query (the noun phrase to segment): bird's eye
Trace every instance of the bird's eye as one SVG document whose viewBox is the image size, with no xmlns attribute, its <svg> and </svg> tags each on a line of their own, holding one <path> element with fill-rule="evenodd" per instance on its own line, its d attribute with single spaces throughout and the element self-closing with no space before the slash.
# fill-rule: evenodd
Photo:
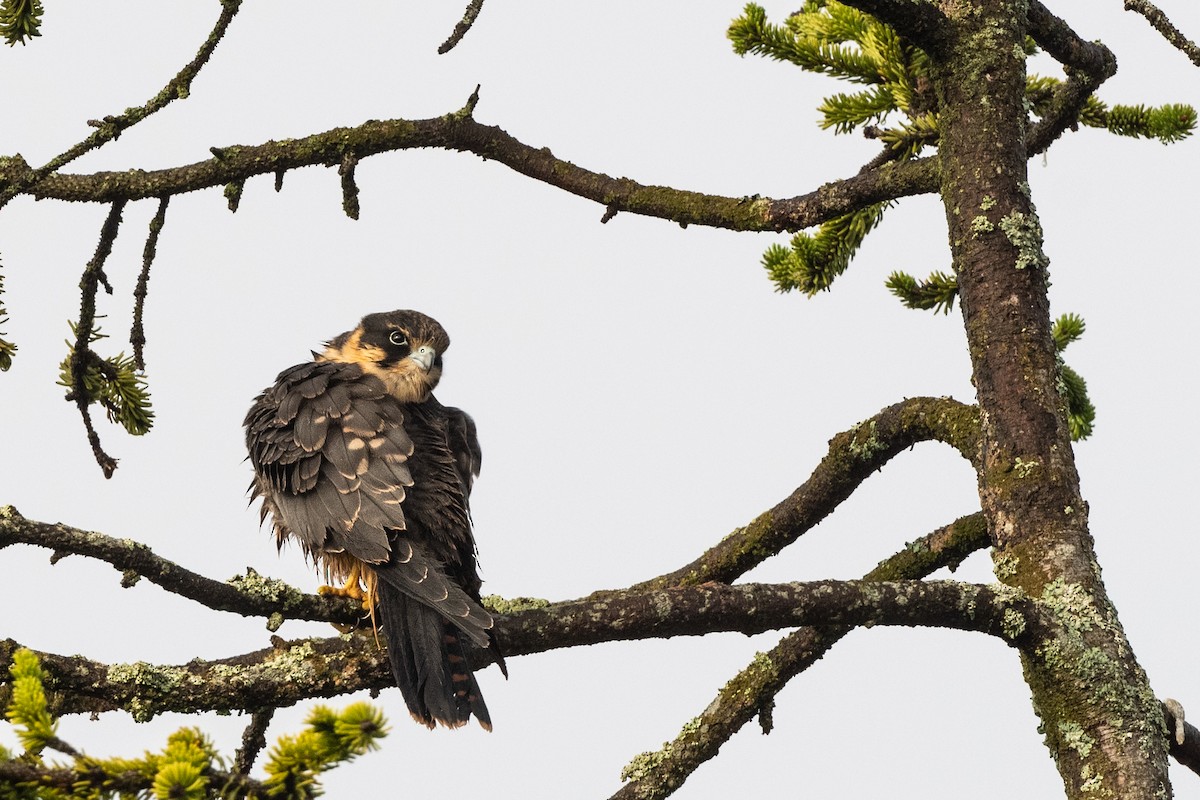
<svg viewBox="0 0 1200 800">
<path fill-rule="evenodd" d="M 393 330 L 389 336 L 389 340 L 393 345 L 400 346 L 406 346 L 408 343 L 406 338 L 403 332 L 399 330 Z"/>
</svg>

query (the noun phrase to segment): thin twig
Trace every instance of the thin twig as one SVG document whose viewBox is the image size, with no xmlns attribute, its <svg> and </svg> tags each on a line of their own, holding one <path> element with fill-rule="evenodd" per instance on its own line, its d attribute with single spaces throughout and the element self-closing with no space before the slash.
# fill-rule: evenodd
<svg viewBox="0 0 1200 800">
<path fill-rule="evenodd" d="M 362 616 L 361 604 L 348 599 L 305 594 L 281 581 L 264 577 L 252 571 L 229 582 L 217 581 L 186 569 L 156 554 L 147 546 L 129 539 L 118 539 L 96 532 L 26 519 L 10 505 L 0 508 L 0 548 L 17 543 L 39 546 L 51 550 L 55 555 L 54 562 L 67 555 L 81 555 L 108 563 L 123 574 L 123 583 L 129 583 L 128 576 L 140 576 L 176 595 L 192 600 L 214 610 L 268 618 L 280 623 L 286 618 L 353 624 Z"/>
<path fill-rule="evenodd" d="M 1169 43 L 1185 54 L 1196 66 L 1200 66 L 1200 47 L 1190 40 L 1177 28 L 1163 12 L 1148 0 L 1125 0 L 1124 6 L 1126 10 L 1134 11 L 1142 15 L 1150 24 Z"/>
<path fill-rule="evenodd" d="M 153 97 L 140 107 L 129 108 L 120 114 L 89 121 L 96 129 L 89 137 L 40 167 L 11 182 L 0 191 L 0 209 L 13 198 L 81 156 L 119 137 L 122 132 L 163 108 L 176 99 L 188 98 L 193 80 L 210 58 L 240 7 L 242 0 L 222 0 L 222 11 L 215 25 L 195 57 L 186 65 Z"/>
<path fill-rule="evenodd" d="M 340 178 L 343 201 L 343 211 L 350 219 L 358 220 L 360 211 L 359 190 L 355 178 L 355 169 L 358 163 L 358 159 L 354 151 L 348 151 L 344 156 L 338 170 Z"/>
<path fill-rule="evenodd" d="M 456 46 L 470 29 L 476 20 L 482 8 L 484 0 L 471 0 L 466 9 L 462 18 L 456 25 L 448 39 L 440 45 L 437 52 L 444 55 Z"/>
<path fill-rule="evenodd" d="M 88 262 L 80 281 L 81 297 L 80 315 L 75 331 L 76 339 L 69 361 L 72 388 L 67 398 L 74 401 L 81 414 L 93 453 L 106 478 L 111 478 L 118 462 L 103 450 L 91 418 L 89 407 L 92 400 L 86 388 L 86 374 L 91 367 L 100 368 L 104 363 L 90 348 L 95 329 L 96 297 L 100 285 L 104 285 L 108 292 L 113 292 L 102 269 L 119 230 L 122 213 L 126 200 L 114 201 L 102 227 L 96 250 L 92 260 Z"/>
<path fill-rule="evenodd" d="M 158 210 L 149 225 L 149 231 L 143 251 L 143 264 L 134 293 L 135 305 L 130 340 L 134 355 L 136 367 L 140 370 L 145 370 L 144 353 L 145 338 L 143 321 L 144 305 L 148 292 L 148 284 L 150 269 L 156 255 L 158 238 L 165 222 L 165 217 L 170 196 L 160 199 Z"/>
<path fill-rule="evenodd" d="M 258 755 L 266 746 L 265 733 L 273 717 L 275 709 L 271 708 L 254 710 L 251 716 L 251 721 L 243 733 L 241 746 L 236 752 L 232 769 L 232 774 L 236 776 L 247 776 Z"/>
</svg>

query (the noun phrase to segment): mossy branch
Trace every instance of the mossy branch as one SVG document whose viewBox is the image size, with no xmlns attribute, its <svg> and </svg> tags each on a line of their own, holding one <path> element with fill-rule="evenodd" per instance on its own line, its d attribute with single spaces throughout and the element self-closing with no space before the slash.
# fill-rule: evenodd
<svg viewBox="0 0 1200 800">
<path fill-rule="evenodd" d="M 549 149 L 525 145 L 498 127 L 480 124 L 468 113 L 457 112 L 428 120 L 372 120 L 355 127 L 336 128 L 306 137 L 255 145 L 218 148 L 221 155 L 202 162 L 156 171 L 129 170 L 83 174 L 52 174 L 36 180 L 30 167 L 17 157 L 0 158 L 0 188 L 17 186 L 35 198 L 87 202 L 157 198 L 217 187 L 261 175 L 274 175 L 306 166 L 339 166 L 347 152 L 354 152 L 360 161 L 381 153 L 412 149 L 433 148 L 469 152 L 505 165 L 526 176 L 596 202 L 610 209 L 665 219 L 685 225 L 700 225 L 744 231 L 796 231 L 851 212 L 865 204 L 938 191 L 937 162 L 925 158 L 833 182 L 805 195 L 784 199 L 729 197 L 661 186 L 644 185 L 627 178 L 613 178 L 555 157 Z"/>
<path fill-rule="evenodd" d="M 784 500 L 743 527 L 737 529 L 691 563 L 664 575 L 632 586 L 636 590 L 700 584 L 710 581 L 730 582 L 782 550 L 829 515 L 865 480 L 899 453 L 922 441 L 940 441 L 955 447 L 972 465 L 978 462 L 979 422 L 977 409 L 948 398 L 911 398 L 890 407 L 830 439 L 829 450 L 807 480 Z"/>
<path fill-rule="evenodd" d="M 146 343 L 144 328 L 144 307 L 148 292 L 150 270 L 157 253 L 157 243 L 165 222 L 167 208 L 169 203 L 169 196 L 160 199 L 158 208 L 149 225 L 149 230 L 143 250 L 143 265 L 134 292 L 135 301 L 133 319 L 130 335 L 130 342 L 134 355 L 134 367 L 140 371 L 145 371 L 144 347 Z"/>
<path fill-rule="evenodd" d="M 630 781 L 612 796 L 613 800 L 657 800 L 671 794 L 703 763 L 716 756 L 720 747 L 756 716 L 760 716 L 765 732 L 775 697 L 789 681 L 815 663 L 852 628 L 814 627 L 809 626 L 790 633 L 767 653 L 761 653 L 726 684 L 700 714 L 684 725 L 679 735 L 660 750 L 638 756 L 626 770 Z M 986 523 L 980 512 L 962 518 L 907 545 L 905 549 L 882 562 L 864 577 L 865 581 L 919 579 L 944 566 L 954 567 L 973 552 L 989 546 Z"/>
<path fill-rule="evenodd" d="M 808 583 L 723 585 L 714 583 L 661 590 L 627 590 L 599 600 L 578 600 L 529 609 L 497 620 L 497 637 L 506 658 L 606 642 L 702 635 L 729 630 L 749 634 L 804 625 L 893 625 L 942 627 L 982 632 L 1016 641 L 1005 621 L 1008 608 L 1029 616 L 1035 612 L 1029 600 L 1007 590 L 948 581 L 926 582 L 817 581 Z M 288 706 L 305 699 L 335 696 L 363 689 L 381 690 L 394 685 L 388 659 L 369 630 L 325 639 L 277 640 L 271 648 L 215 661 L 197 659 L 175 666 L 146 664 L 107 665 L 79 656 L 38 653 L 49 689 L 53 690 L 51 712 L 61 714 L 123 709 L 142 722 L 166 712 L 236 711 Z M 7 668 L 19 643 L 0 640 L 0 668 Z M 493 653 L 472 651 L 472 664 L 481 667 L 494 661 Z M 7 700 L 11 689 L 0 685 L 0 700 Z"/>
<path fill-rule="evenodd" d="M 1181 32 L 1160 9 L 1148 0 L 1125 0 L 1124 6 L 1126 10 L 1133 11 L 1143 16 L 1155 30 L 1159 32 L 1166 41 L 1186 55 L 1196 66 L 1200 66 L 1200 47 Z"/>
<path fill-rule="evenodd" d="M 470 0 L 461 20 L 457 23 L 450 35 L 439 47 L 437 52 L 443 55 L 447 53 L 458 44 L 474 24 L 482 8 L 484 0 Z"/>
<path fill-rule="evenodd" d="M 128 108 L 120 114 L 89 121 L 96 129 L 90 136 L 37 169 L 26 168 L 14 177 L 0 178 L 0 209 L 17 196 L 24 193 L 47 177 L 81 156 L 119 137 L 122 132 L 164 108 L 174 100 L 189 97 L 192 82 L 208 61 L 240 8 L 241 0 L 221 0 L 222 10 L 217 21 L 194 58 L 187 64 L 153 97 L 141 106 Z M 9 161 L 25 164 L 17 157 Z M 5 0 L 21 4 L 25 0 Z M 33 4 L 40 10 L 40 3 L 34 0 Z M 0 162 L 0 173 L 4 166 Z"/>
</svg>

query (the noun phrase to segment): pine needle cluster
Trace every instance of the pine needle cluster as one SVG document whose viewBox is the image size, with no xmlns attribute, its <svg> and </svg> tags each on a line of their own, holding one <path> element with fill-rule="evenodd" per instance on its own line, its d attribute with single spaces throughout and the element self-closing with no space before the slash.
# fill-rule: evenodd
<svg viewBox="0 0 1200 800">
<path fill-rule="evenodd" d="M 1087 98 L 1078 118 L 1080 125 L 1105 130 L 1116 135 L 1156 139 L 1166 145 L 1189 137 L 1197 124 L 1197 112 L 1192 106 L 1178 104 L 1167 104 L 1156 108 L 1143 105 L 1107 105 L 1093 95 Z M 1048 109 L 1053 93 L 1064 83 L 1060 79 L 1032 74 L 1027 77 L 1026 100 L 1031 113 L 1041 117 Z"/>
<path fill-rule="evenodd" d="M 1072 440 L 1076 441 L 1088 438 L 1093 432 L 1096 410 L 1088 395 L 1086 380 L 1063 361 L 1062 353 L 1068 345 L 1081 338 L 1085 331 L 1085 321 L 1078 315 L 1069 313 L 1059 317 L 1054 324 L 1051 331 L 1055 346 L 1060 372 L 1058 386 L 1059 392 L 1065 397 Z"/>
<path fill-rule="evenodd" d="M 10 47 L 19 43 L 23 45 L 30 39 L 40 36 L 40 28 L 43 12 L 42 0 L 3 0 L 0 4 L 0 34 Z"/>
<path fill-rule="evenodd" d="M 865 87 L 853 92 L 832 94 L 818 107 L 821 127 L 839 134 L 859 132 L 884 144 L 885 150 L 875 164 L 912 160 L 939 141 L 937 103 L 928 55 L 881 21 L 835 0 L 804 0 L 802 7 L 779 25 L 770 23 L 763 7 L 750 2 L 726 32 L 736 53 L 760 55 Z M 815 233 L 797 233 L 787 247 L 776 244 L 766 250 L 762 261 L 777 289 L 782 292 L 798 290 L 810 296 L 828 287 L 845 270 L 868 232 L 879 223 L 888 203 L 874 205 L 822 224 Z M 1153 138 L 1168 144 L 1189 136 L 1196 124 L 1196 111 L 1191 106 L 1172 104 L 1159 107 L 1107 105 L 1093 96 L 1088 98 L 1079 117 L 1080 124 L 1124 136 Z M 910 307 L 949 312 L 956 290 L 945 275 L 936 272 L 922 283 L 903 273 L 892 273 L 887 287 Z M 1047 114 L 1061 79 L 1032 75 L 1027 80 L 1026 103 L 1032 118 Z M 1034 42 L 1027 38 L 1024 50 L 1027 56 L 1038 51 Z"/>
<path fill-rule="evenodd" d="M 952 275 L 948 275 L 940 271 L 935 271 L 923 282 L 904 272 L 894 271 L 887 280 L 887 287 L 907 308 L 926 310 L 948 314 L 952 309 L 958 292 L 957 279 Z"/>
<path fill-rule="evenodd" d="M 98 403 L 103 407 L 110 422 L 120 423 L 131 435 L 144 435 L 153 425 L 154 414 L 144 373 L 137 368 L 135 358 L 122 352 L 107 358 L 101 358 L 89 350 L 84 355 L 86 360 L 83 382 L 86 404 Z M 72 365 L 76 356 L 73 341 L 67 341 L 69 352 L 60 365 L 59 385 L 73 389 Z M 90 333 L 89 344 L 108 337 L 97 328 Z M 78 333 L 76 323 L 70 323 L 73 337 Z"/>
<path fill-rule="evenodd" d="M 44 686 L 45 676 L 35 654 L 25 648 L 15 651 L 10 668 L 12 699 L 6 713 L 25 752 L 17 755 L 0 746 L 0 800 L 101 800 L 149 797 L 161 799 L 204 800 L 211 798 L 277 798 L 307 800 L 323 793 L 318 775 L 378 747 L 378 740 L 388 733 L 382 713 L 368 703 L 354 703 L 339 713 L 321 705 L 313 709 L 301 734 L 281 736 L 264 765 L 268 778 L 262 782 L 231 773 L 208 737 L 196 728 L 185 727 L 171 734 L 162 750 L 133 758 L 91 758 L 57 738 L 58 720 L 50 713 Z M 41 756 L 47 748 L 71 757 L 69 764 L 49 763 Z"/>
<path fill-rule="evenodd" d="M 386 723 L 380 711 L 368 703 L 360 702 L 348 706 L 339 713 L 324 706 L 315 706 L 305 722 L 309 728 L 296 736 L 282 736 L 272 748 L 265 766 L 270 797 L 291 798 L 308 798 L 319 792 L 317 780 L 321 773 L 378 747 L 378 740 L 387 734 Z"/>
</svg>

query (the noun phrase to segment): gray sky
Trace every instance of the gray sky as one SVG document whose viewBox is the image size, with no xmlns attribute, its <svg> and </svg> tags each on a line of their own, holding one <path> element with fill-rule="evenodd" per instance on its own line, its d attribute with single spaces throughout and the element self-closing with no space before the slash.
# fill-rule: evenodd
<svg viewBox="0 0 1200 800">
<path fill-rule="evenodd" d="M 472 501 L 487 592 L 565 599 L 647 578 L 681 565 L 794 490 L 819 460 L 829 437 L 905 396 L 940 395 L 972 400 L 961 319 L 905 310 L 882 286 L 893 268 L 920 275 L 949 268 L 942 209 L 933 197 L 909 199 L 892 209 L 833 291 L 813 299 L 775 294 L 758 262 L 765 246 L 788 237 L 689 228 L 623 214 L 600 226 L 603 209 L 468 154 L 414 150 L 360 163 L 361 220 L 343 216 L 336 169 L 291 172 L 276 195 L 269 176 L 249 181 L 236 216 L 216 189 L 172 200 L 146 310 L 148 368 L 158 424 L 140 441 L 102 422 L 101 434 L 121 468 L 106 482 L 92 460 L 78 416 L 54 380 L 79 303 L 78 284 L 107 208 L 18 200 L 0 215 L 7 337 L 21 346 L 12 371 L 0 377 L 0 499 L 29 516 L 143 541 L 161 555 L 220 580 L 252 567 L 312 591 L 318 580 L 294 547 L 280 555 L 246 503 L 241 420 L 254 394 L 365 313 L 409 306 L 437 317 L 453 337 L 438 397 L 475 415 L 486 457 Z M 481 82 L 476 118 L 596 171 L 711 193 L 789 197 L 851 173 L 876 153 L 875 144 L 818 130 L 815 106 L 845 85 L 759 58 L 737 59 L 723 34 L 740 3 L 487 3 L 474 30 L 446 57 L 435 52 L 461 14 L 459 4 L 322 3 L 248 2 L 191 94 L 68 171 L 167 167 L 209 158 L 208 148 L 296 136 L 375 118 L 423 118 L 457 110 Z M 1089 332 L 1066 353 L 1100 409 L 1095 436 L 1076 449 L 1105 581 L 1157 693 L 1200 709 L 1196 637 L 1180 630 L 1200 553 L 1187 499 L 1194 492 L 1196 276 L 1191 246 L 1200 140 L 1167 147 L 1082 130 L 1029 165 L 1051 263 L 1053 313 L 1082 313 Z M 992 798 L 1059 795 L 1062 786 L 1040 738 L 1015 653 L 977 634 L 878 628 L 855 632 L 781 694 L 769 738 L 750 725 L 676 795 L 700 799 L 742 792 Z M 326 777 L 331 797 L 399 782 L 415 795 L 442 790 L 452 774 L 462 792 L 525 797 L 608 796 L 629 758 L 674 736 L 734 672 L 780 637 L 727 635 L 582 648 L 511 660 L 508 683 L 491 668 L 480 674 L 496 731 L 429 732 L 409 722 L 397 691 L 378 698 L 394 727 L 382 750 Z M 39 164 L 89 134 L 85 121 L 143 103 L 192 56 L 218 14 L 218 3 L 93 2 L 49 5 L 42 40 L 0 53 L 1 150 Z M 265 647 L 263 622 L 205 610 L 146 583 L 124 591 L 110 566 L 74 557 L 49 567 L 46 550 L 4 549 L 3 635 L 47 651 L 166 664 Z M 856 577 L 916 537 L 978 507 L 972 471 L 946 447 L 927 443 L 896 459 L 815 530 L 747 579 L 769 581 Z M 1200 102 L 1200 72 L 1116 1 L 1063 0 L 1050 7 L 1115 49 L 1122 68 L 1101 95 L 1109 103 Z M 99 300 L 111 351 L 125 347 L 144 233 L 156 203 L 131 203 L 107 271 L 117 293 Z M 171 716 L 143 726 L 109 714 L 63 722 L 63 737 L 95 755 L 133 755 L 195 719 Z M 197 721 L 232 756 L 245 719 L 208 717 Z M 1200 8 L 1186 0 L 1159 3 L 1192 38 L 1200 37 Z M 954 577 L 990 583 L 990 561 L 977 554 Z M 297 730 L 305 708 L 279 713 L 268 737 Z M 1200 779 L 1174 770 L 1177 797 L 1200 798 Z M 287 622 L 282 636 L 330 635 L 330 626 Z M 764 3 L 775 22 L 794 2 Z"/>
</svg>

